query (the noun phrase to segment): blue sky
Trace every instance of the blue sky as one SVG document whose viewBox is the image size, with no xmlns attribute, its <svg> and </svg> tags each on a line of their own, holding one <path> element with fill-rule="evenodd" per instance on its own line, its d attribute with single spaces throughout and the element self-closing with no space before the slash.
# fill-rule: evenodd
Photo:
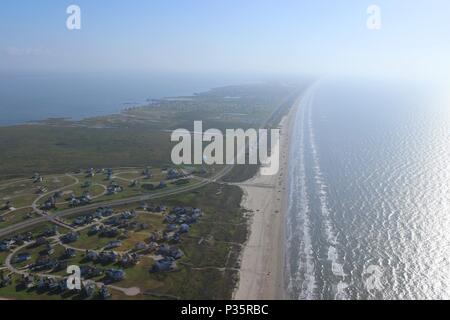
<svg viewBox="0 0 450 320">
<path fill-rule="evenodd" d="M 212 73 L 219 72 L 236 73 L 240 72 L 273 73 L 365 73 L 369 74 L 386 73 L 420 76 L 445 76 L 450 70 L 450 0 L 382 0 L 378 1 L 354 0 L 339 1 L 327 0 L 176 0 L 107 0 L 38 0 L 2 0 L 0 6 L 0 70 L 43 71 L 159 71 Z M 68 31 L 66 27 L 66 8 L 71 4 L 80 5 L 82 12 L 82 31 Z M 381 7 L 382 30 L 372 32 L 366 28 L 367 8 L 372 3 Z"/>
</svg>

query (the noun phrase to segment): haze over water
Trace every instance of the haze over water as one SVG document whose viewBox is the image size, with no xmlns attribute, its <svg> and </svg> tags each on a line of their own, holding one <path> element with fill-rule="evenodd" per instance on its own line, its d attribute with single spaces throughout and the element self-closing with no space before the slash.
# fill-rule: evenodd
<svg viewBox="0 0 450 320">
<path fill-rule="evenodd" d="M 413 88 L 394 87 L 374 83 L 360 84 L 328 81 L 315 86 L 305 95 L 296 117 L 296 126 L 291 150 L 289 208 L 287 215 L 287 265 L 286 280 L 290 297 L 298 299 L 450 299 L 450 108 L 447 102 L 437 103 Z"/>
<path fill-rule="evenodd" d="M 231 77 L 206 75 L 144 72 L 140 73 L 133 72 L 51 73 L 44 73 L 12 73 L 0 74 L 0 126 L 16 124 L 50 118 L 70 118 L 77 120 L 88 117 L 107 115 L 120 112 L 124 108 L 147 104 L 147 99 L 157 99 L 176 96 L 187 95 L 208 90 L 215 87 L 233 84 L 237 80 Z M 242 82 L 251 81 L 247 78 L 238 77 Z"/>
</svg>

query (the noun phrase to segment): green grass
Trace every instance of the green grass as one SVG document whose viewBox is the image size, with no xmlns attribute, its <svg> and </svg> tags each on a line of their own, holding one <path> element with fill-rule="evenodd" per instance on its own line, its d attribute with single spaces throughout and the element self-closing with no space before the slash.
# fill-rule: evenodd
<svg viewBox="0 0 450 320">
<path fill-rule="evenodd" d="M 86 229 L 82 231 L 81 230 L 79 239 L 76 242 L 70 243 L 70 246 L 82 249 L 97 250 L 101 249 L 114 239 L 115 238 L 110 238 L 100 237 L 97 235 L 89 235 L 88 233 L 89 229 Z"/>
<path fill-rule="evenodd" d="M 4 228 L 30 219 L 28 216 L 29 212 L 31 214 L 31 218 L 35 218 L 39 216 L 38 215 L 34 213 L 32 213 L 32 209 L 30 208 L 26 208 L 28 209 L 23 209 L 15 211 L 13 211 L 5 215 L 3 215 L 3 218 L 7 221 L 1 222 L 0 223 L 0 228 Z"/>
<path fill-rule="evenodd" d="M 120 128 L 102 129 L 71 127 L 56 127 L 40 125 L 28 125 L 24 126 L 0 127 L 0 149 L 9 151 L 0 153 L 0 163 L 2 163 L 1 177 L 27 176 L 37 171 L 42 174 L 55 173 L 64 173 L 82 167 L 110 167 L 147 165 L 148 163 L 159 164 L 167 163 L 170 159 L 171 146 L 169 133 L 155 131 L 143 128 L 130 128 L 124 127 Z"/>
</svg>

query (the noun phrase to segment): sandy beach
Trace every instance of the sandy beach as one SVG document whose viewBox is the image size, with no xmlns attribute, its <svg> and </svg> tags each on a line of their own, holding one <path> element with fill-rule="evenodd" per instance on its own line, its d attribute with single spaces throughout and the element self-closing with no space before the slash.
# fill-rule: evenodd
<svg viewBox="0 0 450 320">
<path fill-rule="evenodd" d="M 263 176 L 259 173 L 251 179 L 238 185 L 244 190 L 244 197 L 241 205 L 250 211 L 250 234 L 241 256 L 240 280 L 234 294 L 234 299 L 253 300 L 283 299 L 287 298 L 284 288 L 284 281 L 283 277 L 284 269 L 284 219 L 287 206 L 287 168 L 294 113 L 297 109 L 298 103 L 296 103 L 287 116 L 284 117 L 280 123 L 280 169 L 277 175 L 271 176 Z"/>
</svg>

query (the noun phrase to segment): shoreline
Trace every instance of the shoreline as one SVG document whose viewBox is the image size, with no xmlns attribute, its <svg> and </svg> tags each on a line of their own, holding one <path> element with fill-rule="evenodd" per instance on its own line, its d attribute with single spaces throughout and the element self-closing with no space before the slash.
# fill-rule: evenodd
<svg viewBox="0 0 450 320">
<path fill-rule="evenodd" d="M 288 299 L 288 295 L 285 289 L 285 281 L 284 277 L 285 267 L 285 216 L 288 205 L 288 164 L 291 139 L 295 117 L 293 116 L 298 109 L 299 99 L 297 99 L 294 104 L 280 122 L 280 166 L 278 174 L 271 176 L 262 176 L 259 171 L 255 176 L 245 182 L 235 184 L 241 188 L 245 194 L 240 205 L 249 211 L 249 236 L 241 253 L 241 262 L 239 274 L 239 280 L 233 294 L 233 299 L 240 300 L 281 300 Z"/>
</svg>

